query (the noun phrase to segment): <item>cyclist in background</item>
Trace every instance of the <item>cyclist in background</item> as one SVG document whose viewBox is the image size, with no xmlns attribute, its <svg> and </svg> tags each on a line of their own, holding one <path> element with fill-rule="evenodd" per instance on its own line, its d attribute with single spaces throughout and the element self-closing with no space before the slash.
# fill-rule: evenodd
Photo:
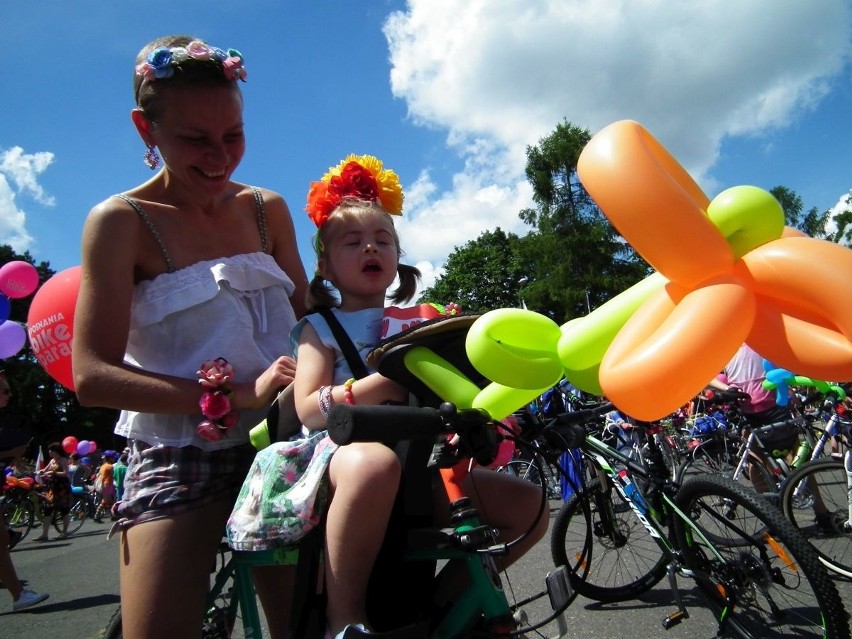
<svg viewBox="0 0 852 639">
<path fill-rule="evenodd" d="M 725 367 L 720 375 L 710 381 L 709 386 L 722 390 L 738 390 L 749 395 L 749 399 L 744 401 L 740 408 L 750 427 L 757 427 L 792 419 L 793 415 L 789 407 L 777 405 L 775 391 L 766 390 L 762 384 L 765 379 L 763 357 L 744 343 Z M 760 439 L 767 451 L 780 450 L 794 451 L 798 443 L 798 428 L 793 424 L 789 424 L 766 435 L 761 435 Z M 755 472 L 756 477 L 752 479 L 753 486 L 758 493 L 770 491 L 771 487 L 763 485 L 765 480 Z M 752 450 L 766 464 L 766 458 L 763 450 Z"/>
</svg>

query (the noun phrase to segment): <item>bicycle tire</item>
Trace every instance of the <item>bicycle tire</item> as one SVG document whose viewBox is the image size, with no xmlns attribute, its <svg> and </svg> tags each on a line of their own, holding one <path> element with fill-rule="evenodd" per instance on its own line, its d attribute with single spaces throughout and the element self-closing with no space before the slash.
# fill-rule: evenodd
<svg viewBox="0 0 852 639">
<path fill-rule="evenodd" d="M 68 526 L 65 534 L 69 536 L 79 530 L 83 523 L 83 519 L 76 520 L 72 515 L 72 510 L 74 505 L 68 510 Z M 63 522 L 64 516 L 58 509 L 54 508 L 50 516 L 53 528 L 61 535 L 63 534 Z"/>
<path fill-rule="evenodd" d="M 537 457 L 533 460 L 521 458 L 511 460 L 497 469 L 497 471 L 513 475 L 529 481 L 542 488 L 547 489 L 548 499 L 561 499 L 561 492 L 558 481 L 559 472 L 541 457 Z"/>
<path fill-rule="evenodd" d="M 579 594 L 600 602 L 617 602 L 635 598 L 657 584 L 666 573 L 668 558 L 651 536 L 629 506 L 625 508 L 624 499 L 610 486 L 595 478 L 579 495 L 572 495 L 556 515 L 550 540 L 552 557 L 556 566 L 566 565 L 573 586 Z"/>
<path fill-rule="evenodd" d="M 22 535 L 21 541 L 26 538 L 34 523 L 35 518 L 34 507 L 32 503 L 29 499 L 8 499 L 4 498 L 3 502 L 0 506 L 2 510 L 2 515 L 8 526 Z"/>
<path fill-rule="evenodd" d="M 78 531 L 82 526 L 88 516 L 88 506 L 86 496 L 80 496 L 75 501 L 69 511 L 69 519 L 68 534 L 72 534 Z"/>
<path fill-rule="evenodd" d="M 832 639 L 849 639 L 850 634 L 847 616 L 836 588 L 814 550 L 781 512 L 732 480 L 712 475 L 692 478 L 683 484 L 673 500 L 706 537 L 713 539 L 712 548 L 681 518 L 676 518 L 672 527 L 673 541 L 681 551 L 685 566 L 692 571 L 698 585 L 717 614 L 721 625 L 720 632 L 747 639 L 783 637 L 816 637 Z M 734 520 L 718 512 L 719 503 L 733 503 Z"/>
<path fill-rule="evenodd" d="M 681 484 L 688 478 L 694 475 L 703 475 L 709 473 L 732 476 L 736 466 L 733 452 L 714 441 L 710 441 L 697 446 L 683 463 L 680 470 L 678 480 Z"/>
<path fill-rule="evenodd" d="M 849 520 L 848 503 L 848 480 L 843 462 L 832 458 L 821 458 L 804 464 L 791 473 L 782 488 L 780 499 L 783 513 L 816 550 L 822 563 L 830 570 L 846 577 L 852 577 L 852 533 L 843 531 L 843 523 Z M 831 530 L 822 529 L 816 524 L 814 488 L 818 491 L 818 495 L 830 517 Z"/>
<path fill-rule="evenodd" d="M 732 479 L 738 463 L 735 452 L 717 446 L 709 445 L 696 448 L 691 458 L 684 463 L 679 472 L 679 480 L 681 484 L 693 477 L 712 474 Z M 759 493 L 774 492 L 778 483 L 773 475 L 767 470 L 756 455 L 750 452 L 749 460 L 737 481 L 741 485 L 754 490 L 754 472 L 760 475 L 759 485 L 765 486 L 768 490 L 764 489 Z"/>
</svg>

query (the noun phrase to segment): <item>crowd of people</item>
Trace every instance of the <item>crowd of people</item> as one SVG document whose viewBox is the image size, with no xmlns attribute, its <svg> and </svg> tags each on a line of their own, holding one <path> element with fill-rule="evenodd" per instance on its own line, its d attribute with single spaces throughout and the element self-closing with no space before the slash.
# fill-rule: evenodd
<svg viewBox="0 0 852 639">
<path fill-rule="evenodd" d="M 75 317 L 73 363 L 75 387 L 80 404 L 121 410 L 115 434 L 127 439 L 128 450 L 99 459 L 66 454 L 59 443 L 48 446 L 50 460 L 39 476 L 49 489 L 51 507 L 67 516 L 72 489 L 94 482 L 103 512 L 110 513 L 120 534 L 119 564 L 123 634 L 130 639 L 198 636 L 211 564 L 232 511 L 257 457 L 248 437 L 280 390 L 292 383 L 303 437 L 317 440 L 309 453 L 324 495 L 325 541 L 328 637 L 370 636 L 371 623 L 365 606 L 368 578 L 380 546 L 400 479 L 400 462 L 393 450 L 381 444 L 362 443 L 339 448 L 323 443 L 327 415 L 334 404 L 407 403 L 409 391 L 374 371 L 358 377 L 325 319 L 310 312 L 321 307 L 331 309 L 362 357 L 379 341 L 386 301 L 403 302 L 413 297 L 419 272 L 401 262 L 402 252 L 392 217 L 402 213 L 403 193 L 396 176 L 372 156 L 351 156 L 310 186 L 307 210 L 316 227 L 317 272 L 309 283 L 297 246 L 294 223 L 285 199 L 275 191 L 232 180 L 245 152 L 242 82 L 247 76 L 242 54 L 237 49 L 220 49 L 190 36 L 168 36 L 147 43 L 136 56 L 131 120 L 144 145 L 143 161 L 155 173 L 137 186 L 95 204 L 87 218 L 82 238 L 82 277 Z M 485 504 L 501 541 L 527 536 L 501 559 L 506 566 L 545 535 L 547 517 L 534 526 L 538 504 L 534 486 L 515 477 L 476 468 L 474 501 Z M 254 579 L 273 639 L 287 637 L 294 572 L 290 567 L 255 568 Z M 47 597 L 21 588 L 8 559 L 8 532 L 0 525 L 0 577 L 20 610 Z M 629 428 L 629 419 L 619 419 L 617 429 Z M 261 472 L 282 472 L 270 463 Z M 40 540 L 49 538 L 46 522 Z"/>
</svg>

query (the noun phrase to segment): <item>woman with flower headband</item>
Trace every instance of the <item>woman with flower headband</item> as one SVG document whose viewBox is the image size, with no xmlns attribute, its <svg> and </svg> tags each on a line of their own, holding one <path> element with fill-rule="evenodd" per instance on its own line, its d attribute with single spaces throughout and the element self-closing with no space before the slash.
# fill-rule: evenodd
<svg viewBox="0 0 852 639">
<path fill-rule="evenodd" d="M 416 268 L 400 263 L 400 243 L 391 215 L 402 215 L 403 192 L 396 175 L 373 156 L 350 156 L 311 186 L 306 210 L 319 229 L 316 236 L 317 272 L 309 288 L 308 306 L 329 306 L 363 357 L 380 341 L 387 291 L 398 275 L 400 284 L 389 296 L 393 303 L 412 299 L 420 273 Z M 369 635 L 366 602 L 367 581 L 382 543 L 400 480 L 400 461 L 390 448 L 375 442 L 355 443 L 339 448 L 327 442 L 315 449 L 314 456 L 327 465 L 328 505 L 325 522 L 325 581 L 329 637 Z M 306 429 L 315 433 L 325 431 L 327 414 L 334 403 L 371 404 L 408 401 L 408 391 L 376 372 L 354 381 L 346 360 L 326 321 L 318 314 L 306 316 L 291 333 L 299 363 L 294 385 L 295 406 Z M 478 500 L 490 503 L 491 523 L 510 539 L 518 538 L 535 519 L 539 501 L 534 485 L 507 475 L 484 471 L 485 475 L 475 472 Z M 539 540 L 547 528 L 546 517 L 519 549 L 505 557 L 508 564 Z"/>
<path fill-rule="evenodd" d="M 170 36 L 148 43 L 137 56 L 134 80 L 135 104 L 130 117 L 147 149 L 143 160 L 153 170 L 163 166 L 151 179 L 126 192 L 106 199 L 91 210 L 83 231 L 81 284 L 75 318 L 73 360 L 75 388 L 82 404 L 122 409 L 116 432 L 128 438 L 131 449 L 123 498 L 115 508 L 121 535 L 120 566 L 123 632 L 125 637 L 199 637 L 209 575 L 230 509 L 253 457 L 247 430 L 259 422 L 275 393 L 293 380 L 295 365 L 287 335 L 303 312 L 307 280 L 297 248 L 292 218 L 281 195 L 231 180 L 244 154 L 243 99 L 238 82 L 246 79 L 243 55 L 235 49 L 221 50 L 189 36 Z M 284 587 L 267 568 L 255 573 L 263 602 Z M 274 637 L 284 636 L 280 604 L 264 608 Z"/>
</svg>

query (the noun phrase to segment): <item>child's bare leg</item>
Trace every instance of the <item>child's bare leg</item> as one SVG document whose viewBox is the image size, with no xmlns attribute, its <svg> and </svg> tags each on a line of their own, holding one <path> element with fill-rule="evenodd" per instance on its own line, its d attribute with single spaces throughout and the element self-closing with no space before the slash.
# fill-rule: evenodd
<svg viewBox="0 0 852 639">
<path fill-rule="evenodd" d="M 528 531 L 533 524 L 541 506 L 542 489 L 531 482 L 505 473 L 500 473 L 484 468 L 475 468 L 464 483 L 466 494 L 470 495 L 480 515 L 481 519 L 499 530 L 499 542 L 512 541 Z M 506 568 L 528 551 L 545 535 L 549 524 L 549 504 L 545 501 L 543 513 L 530 534 L 506 554 L 497 559 L 500 568 Z"/>
<path fill-rule="evenodd" d="M 483 468 L 476 468 L 463 482 L 464 493 L 469 495 L 482 521 L 497 529 L 499 542 L 511 542 L 527 532 L 533 524 L 541 506 L 542 488 L 525 479 Z M 461 562 L 453 561 L 443 570 L 436 600 L 441 605 L 456 598 L 467 588 L 469 580 L 466 566 Z M 544 536 L 549 524 L 549 506 L 545 501 L 544 509 L 535 525 L 526 537 L 506 554 L 495 558 L 499 569 L 505 569 L 524 554 Z M 436 495 L 435 511 L 438 519 L 438 525 L 447 525 L 449 521 L 446 496 Z"/>
<path fill-rule="evenodd" d="M 395 453 L 384 445 L 376 443 L 355 443 L 339 448 L 331 459 L 329 473 L 332 495 L 326 521 L 326 589 L 328 597 L 327 614 L 328 626 L 332 633 L 337 633 L 348 623 L 366 622 L 366 591 L 371 571 L 382 543 L 400 479 L 400 463 Z"/>
</svg>

